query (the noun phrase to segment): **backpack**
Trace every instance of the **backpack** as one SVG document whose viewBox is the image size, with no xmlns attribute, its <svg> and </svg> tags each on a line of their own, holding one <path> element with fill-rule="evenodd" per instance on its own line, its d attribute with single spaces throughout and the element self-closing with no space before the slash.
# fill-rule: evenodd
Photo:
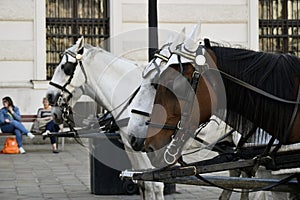
<svg viewBox="0 0 300 200">
<path fill-rule="evenodd" d="M 1 153 L 6 154 L 18 154 L 19 152 L 19 150 L 17 142 L 15 137 L 9 137 L 7 138 L 6 138 L 3 149 L 2 149 Z"/>
</svg>

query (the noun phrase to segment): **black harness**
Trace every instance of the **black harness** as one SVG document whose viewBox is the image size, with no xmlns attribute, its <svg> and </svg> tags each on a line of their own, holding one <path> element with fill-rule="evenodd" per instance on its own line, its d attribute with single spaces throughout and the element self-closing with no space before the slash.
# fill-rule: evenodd
<svg viewBox="0 0 300 200">
<path fill-rule="evenodd" d="M 180 156 L 180 152 L 182 151 L 183 145 L 189 137 L 193 137 L 193 133 L 195 132 L 196 128 L 191 129 L 190 125 L 191 119 L 188 117 L 193 110 L 194 98 L 197 90 L 197 86 L 200 80 L 202 74 L 209 70 L 216 70 L 225 78 L 235 83 L 264 96 L 269 98 L 283 103 L 294 104 L 295 106 L 290 123 L 286 131 L 285 138 L 286 142 L 290 133 L 295 120 L 300 102 L 300 86 L 299 84 L 297 97 L 296 101 L 292 101 L 281 98 L 266 92 L 256 87 L 234 77 L 218 69 L 208 67 L 208 64 L 201 62 L 203 61 L 197 63 L 197 60 L 203 60 L 205 47 L 200 45 L 196 51 L 187 53 L 181 51 L 179 47 L 174 53 L 178 55 L 179 66 L 183 66 L 182 65 L 180 56 L 192 61 L 191 62 L 194 66 L 195 71 L 194 72 L 192 78 L 189 82 L 193 90 L 186 90 L 185 98 L 178 97 L 186 101 L 180 120 L 176 125 L 164 124 L 160 124 L 149 122 L 147 122 L 148 125 L 155 128 L 164 129 L 174 130 L 174 135 L 173 133 L 172 139 L 165 152 L 164 158 L 166 163 L 173 164 Z M 275 140 L 275 137 L 272 137 L 265 151 L 262 155 L 262 158 L 269 154 Z M 238 146 L 241 147 L 246 141 L 255 131 L 256 129 L 253 129 L 254 131 L 250 131 L 248 135 L 244 138 L 242 138 Z M 280 141 L 276 146 L 272 152 L 272 156 L 278 151 L 282 144 Z M 177 85 L 185 89 L 187 87 L 184 87 L 180 80 L 176 78 L 173 83 L 179 82 Z M 185 79 L 185 82 L 189 81 L 182 74 L 181 79 Z M 174 89 L 174 93 L 176 94 L 176 89 Z"/>
<path fill-rule="evenodd" d="M 72 114 L 72 110 L 68 103 L 71 99 L 73 95 L 67 87 L 71 84 L 78 63 L 84 75 L 85 79 L 85 83 L 87 83 L 87 75 L 82 62 L 82 54 L 76 54 L 70 51 L 66 51 L 61 55 L 66 57 L 66 63 L 61 66 L 65 74 L 69 76 L 69 77 L 64 85 L 61 85 L 51 81 L 49 84 L 61 90 L 61 92 L 55 105 L 58 106 L 62 109 L 62 116 L 63 120 L 67 123 L 71 130 L 77 133 L 77 132 L 74 128 L 75 124 L 73 119 L 71 115 Z M 130 104 L 137 93 L 141 87 L 138 87 L 132 94 L 131 96 L 118 106 L 112 110 L 105 113 L 103 118 L 101 117 L 98 122 L 105 132 L 114 131 L 119 130 L 119 127 L 124 127 L 128 125 L 129 118 L 117 120 Z M 160 66 L 155 62 L 157 57 L 158 58 L 167 63 L 169 58 L 157 52 L 155 53 L 153 62 L 155 66 L 155 70 L 157 70 L 157 74 L 155 79 L 158 79 L 160 71 Z M 120 112 L 115 118 L 111 117 L 106 118 L 111 112 L 119 108 L 119 107 L 125 104 Z M 150 114 L 142 111 L 132 109 L 131 113 L 135 113 L 143 115 L 150 116 Z M 68 56 L 75 58 L 76 62 L 69 62 Z M 69 95 L 66 97 L 64 97 L 64 91 Z M 171 45 L 167 44 L 161 48 Z"/>
<path fill-rule="evenodd" d="M 187 90 L 186 98 L 182 98 L 186 102 L 182 113 L 181 118 L 177 125 L 161 124 L 154 123 L 148 122 L 148 125 L 155 128 L 175 130 L 171 140 L 164 153 L 164 159 L 165 163 L 172 165 L 178 160 L 182 166 L 188 165 L 182 160 L 181 153 L 183 149 L 184 145 L 188 139 L 194 136 L 193 134 L 197 128 L 190 127 L 191 121 L 191 117 L 188 117 L 192 111 L 194 102 L 194 97 L 197 91 L 197 86 L 200 80 L 202 74 L 209 70 L 218 70 L 223 76 L 231 81 L 257 93 L 274 100 L 284 103 L 293 104 L 295 105 L 291 120 L 285 135 L 284 141 L 287 141 L 296 118 L 300 102 L 300 84 L 298 87 L 298 92 L 296 101 L 292 101 L 280 98 L 264 91 L 247 83 L 236 78 L 224 72 L 217 69 L 211 68 L 205 63 L 197 63 L 197 57 L 201 59 L 204 54 L 202 50 L 204 47 L 200 45 L 196 52 L 196 56 L 189 54 L 183 52 L 179 50 L 173 52 L 178 55 L 179 66 L 182 66 L 180 56 L 191 60 L 194 65 L 195 70 L 191 79 L 190 84 L 193 90 Z M 281 146 L 283 142 L 279 142 L 273 150 L 274 151 L 270 152 L 275 140 L 273 135 L 265 150 L 263 153 L 255 158 L 257 164 L 253 167 L 252 174 L 255 173 L 258 166 L 273 158 Z M 277 183 L 267 186 L 260 188 L 254 189 L 248 192 L 254 192 L 269 189 L 295 178 L 295 173 L 283 179 Z M 197 178 L 209 184 L 219 188 L 227 190 L 237 192 L 241 192 L 234 190 L 230 189 L 217 185 L 206 179 L 199 174 L 194 174 Z M 246 141 L 255 131 L 257 127 L 256 127 L 245 136 L 247 137 L 241 139 L 239 145 L 238 143 L 238 148 L 242 146 Z M 194 51 L 189 53 L 195 53 Z"/>
<path fill-rule="evenodd" d="M 161 59 L 161 62 L 168 62 L 170 57 L 167 57 L 159 53 L 159 51 L 160 51 L 166 47 L 166 46 L 170 46 L 170 44 L 166 44 L 159 50 L 154 55 L 154 57 L 151 64 L 152 64 L 156 67 L 154 69 L 156 72 L 156 74 L 152 81 L 152 86 L 157 87 L 157 84 L 161 71 L 160 69 L 161 63 L 157 64 L 156 60 L 157 58 Z M 151 115 L 151 114 L 147 112 L 135 109 L 131 109 L 131 113 L 132 113 L 148 117 L 152 116 Z M 144 74 L 143 77 L 144 78 L 145 78 Z M 171 52 L 171 50 L 168 51 Z M 172 55 L 171 53 L 170 56 Z M 148 123 L 147 121 L 146 124 Z"/>
<path fill-rule="evenodd" d="M 201 77 L 201 73 L 202 73 L 206 70 L 207 66 L 205 63 L 197 63 L 195 57 L 177 50 L 173 53 L 178 55 L 178 60 L 180 65 L 181 73 L 174 81 L 174 84 L 178 82 L 179 84 L 173 85 L 174 92 L 178 97 L 186 102 L 184 106 L 180 121 L 176 125 L 160 124 L 149 122 L 147 122 L 148 125 L 155 128 L 166 129 L 174 130 L 174 132 L 171 143 L 167 147 L 166 151 L 164 153 L 164 159 L 167 164 L 172 164 L 181 156 L 181 152 L 183 149 L 184 145 L 188 139 L 194 136 L 194 133 L 197 127 L 193 126 L 189 126 L 192 124 L 190 114 L 193 110 L 194 105 L 195 95 L 197 91 L 197 87 Z M 195 71 L 194 71 L 190 82 L 189 83 L 191 88 L 185 87 L 180 87 L 188 83 L 188 81 L 183 75 L 184 70 L 181 61 L 180 56 L 193 60 L 194 67 Z M 202 46 L 198 46 L 200 47 L 196 50 L 196 56 L 204 57 L 204 52 Z M 181 89 L 179 88 L 184 88 L 184 91 L 176 91 Z M 179 94 L 183 92 L 185 93 L 183 95 Z"/>
<path fill-rule="evenodd" d="M 63 53 L 63 57 L 65 54 L 66 58 L 66 63 L 61 66 L 65 73 L 65 74 L 69 76 L 69 77 L 65 84 L 64 85 L 60 85 L 51 81 L 50 80 L 49 84 L 61 90 L 62 91 L 60 95 L 59 99 L 57 102 L 59 107 L 62 102 L 62 100 L 65 102 L 68 102 L 73 96 L 71 92 L 67 89 L 67 86 L 70 85 L 71 82 L 74 76 L 75 71 L 78 64 L 79 62 L 79 65 L 84 75 L 85 79 L 85 84 L 87 81 L 87 75 L 85 70 L 83 66 L 81 58 L 82 58 L 82 55 L 80 54 L 75 55 L 74 53 L 70 51 L 67 51 Z M 69 62 L 68 56 L 74 57 L 76 61 L 75 63 Z M 63 98 L 63 92 L 69 93 L 66 99 L 62 99 Z"/>
</svg>

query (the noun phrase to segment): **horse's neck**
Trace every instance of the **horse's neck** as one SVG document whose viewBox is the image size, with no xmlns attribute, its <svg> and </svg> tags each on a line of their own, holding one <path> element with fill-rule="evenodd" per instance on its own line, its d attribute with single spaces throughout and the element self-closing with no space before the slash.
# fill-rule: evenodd
<svg viewBox="0 0 300 200">
<path fill-rule="evenodd" d="M 128 99 L 130 96 L 141 83 L 141 72 L 139 68 L 134 64 L 130 62 L 123 59 L 118 58 L 107 52 L 101 52 L 96 54 L 92 60 L 88 63 L 86 63 L 90 65 L 85 67 L 87 75 L 87 82 L 85 85 L 85 89 L 84 93 L 89 96 L 97 102 L 97 104 L 104 107 L 108 110 L 114 110 L 112 114 L 117 115 L 123 107 L 123 106 L 115 110 L 114 109 L 116 108 Z"/>
</svg>

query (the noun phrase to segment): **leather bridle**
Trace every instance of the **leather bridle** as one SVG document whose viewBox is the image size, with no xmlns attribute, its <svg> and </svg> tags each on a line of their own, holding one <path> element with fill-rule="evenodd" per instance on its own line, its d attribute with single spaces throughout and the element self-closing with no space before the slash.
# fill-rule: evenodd
<svg viewBox="0 0 300 200">
<path fill-rule="evenodd" d="M 78 63 L 80 67 L 83 74 L 85 78 L 85 84 L 87 81 L 87 75 L 82 62 L 82 54 L 76 54 L 70 51 L 65 51 L 62 55 L 62 59 L 64 55 L 66 57 L 66 61 L 67 62 L 60 66 L 63 68 L 65 66 L 71 67 L 71 69 L 63 69 L 65 74 L 69 77 L 64 85 L 61 85 L 51 81 L 48 83 L 62 91 L 61 92 L 54 105 L 60 107 L 62 112 L 61 116 L 63 120 L 67 123 L 71 131 L 74 131 L 77 135 L 77 131 L 74 128 L 74 123 L 72 115 L 72 110 L 69 104 L 70 99 L 74 96 L 73 95 L 69 90 L 67 87 L 71 84 L 75 72 L 78 65 Z M 74 57 L 76 61 L 75 63 L 69 62 L 68 56 Z M 68 93 L 67 97 L 64 97 L 64 92 Z M 78 141 L 78 143 L 82 144 L 82 142 Z"/>
<path fill-rule="evenodd" d="M 61 90 L 61 93 L 56 103 L 57 106 L 61 106 L 63 102 L 64 103 L 68 103 L 71 98 L 72 98 L 73 94 L 67 88 L 71 83 L 74 76 L 75 70 L 76 72 L 76 67 L 79 65 L 83 74 L 85 78 L 85 84 L 87 81 L 87 75 L 82 63 L 82 55 L 80 54 L 76 54 L 70 51 L 66 51 L 61 55 L 66 56 L 66 63 L 61 66 L 63 66 L 67 64 L 72 65 L 72 68 L 70 73 L 66 73 L 66 71 L 64 71 L 69 77 L 65 84 L 63 85 L 58 84 L 54 82 L 50 81 L 49 84 Z M 76 61 L 75 63 L 69 62 L 68 56 L 74 57 Z M 68 95 L 65 99 L 64 96 L 64 92 L 68 93 Z"/>
<path fill-rule="evenodd" d="M 152 64 L 156 67 L 152 70 L 156 70 L 156 74 L 152 81 L 151 85 L 155 87 L 155 89 L 161 72 L 160 68 L 163 61 L 167 63 L 172 55 L 171 51 L 169 48 L 170 56 L 168 57 L 164 55 L 160 54 L 160 51 L 166 47 L 172 45 L 169 43 L 161 47 L 161 49 L 157 51 L 154 55 L 154 57 L 151 64 Z M 150 113 L 143 111 L 135 109 L 131 109 L 131 113 L 137 114 L 143 116 L 150 117 L 151 115 Z M 161 59 L 161 62 L 158 64 L 156 61 L 157 58 Z M 147 124 L 149 122 L 146 122 L 146 126 Z M 144 78 L 145 78 L 144 74 L 143 77 Z"/>
<path fill-rule="evenodd" d="M 195 52 L 187 53 L 180 50 L 182 46 L 178 46 L 178 48 L 172 53 L 177 55 L 178 60 L 181 70 L 181 74 L 183 77 L 183 67 L 181 61 L 181 56 L 191 61 L 191 63 L 194 64 L 194 71 L 190 82 L 189 82 L 192 89 L 188 89 L 186 94 L 186 98 L 182 99 L 186 102 L 184 106 L 180 121 L 176 125 L 162 124 L 147 122 L 148 126 L 156 128 L 163 129 L 175 130 L 172 136 L 172 140 L 167 147 L 164 153 L 164 159 L 167 164 L 173 164 L 179 157 L 184 145 L 182 145 L 192 136 L 195 131 L 189 124 L 191 124 L 191 118 L 189 116 L 193 109 L 194 103 L 195 95 L 197 91 L 197 87 L 202 74 L 206 71 L 208 67 L 205 61 L 205 56 L 204 58 L 205 51 L 204 47 L 200 46 Z"/>
<path fill-rule="evenodd" d="M 183 99 L 186 102 L 181 115 L 180 121 L 175 125 L 166 124 L 162 124 L 147 122 L 148 125 L 155 128 L 164 129 L 174 130 L 171 141 L 167 147 L 164 155 L 164 159 L 167 164 L 173 164 L 179 157 L 182 149 L 185 143 L 189 138 L 193 136 L 195 129 L 190 129 L 190 127 L 185 125 L 191 123 L 191 117 L 188 117 L 192 111 L 194 96 L 197 90 L 197 86 L 202 74 L 209 70 L 215 70 L 219 72 L 223 77 L 233 82 L 268 98 L 284 103 L 296 105 L 292 117 L 291 121 L 288 128 L 287 133 L 289 133 L 294 122 L 300 101 L 300 84 L 298 87 L 298 92 L 296 101 L 287 100 L 271 94 L 260 89 L 252 85 L 234 77 L 218 69 L 214 68 L 210 68 L 206 61 L 205 56 L 205 46 L 200 45 L 196 51 L 197 52 L 188 52 L 185 48 L 185 52 L 181 50 L 183 48 L 178 48 L 172 53 L 178 55 L 178 62 L 182 70 L 182 65 L 180 57 L 183 57 L 191 61 L 190 63 L 194 66 L 194 72 L 191 81 L 189 81 L 192 90 L 188 90 L 187 98 Z M 202 60 L 206 62 L 203 63 Z M 199 59 L 201 62 L 199 63 Z M 279 144 L 277 148 L 279 148 Z"/>
</svg>

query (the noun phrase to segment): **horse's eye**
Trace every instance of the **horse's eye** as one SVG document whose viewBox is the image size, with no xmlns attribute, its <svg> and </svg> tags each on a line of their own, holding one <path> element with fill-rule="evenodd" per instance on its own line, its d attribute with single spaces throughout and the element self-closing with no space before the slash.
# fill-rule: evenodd
<svg viewBox="0 0 300 200">
<path fill-rule="evenodd" d="M 64 64 L 61 66 L 61 68 L 64 72 L 65 74 L 69 76 L 72 75 L 74 71 L 77 64 L 78 63 L 72 63 L 68 62 Z"/>
</svg>

